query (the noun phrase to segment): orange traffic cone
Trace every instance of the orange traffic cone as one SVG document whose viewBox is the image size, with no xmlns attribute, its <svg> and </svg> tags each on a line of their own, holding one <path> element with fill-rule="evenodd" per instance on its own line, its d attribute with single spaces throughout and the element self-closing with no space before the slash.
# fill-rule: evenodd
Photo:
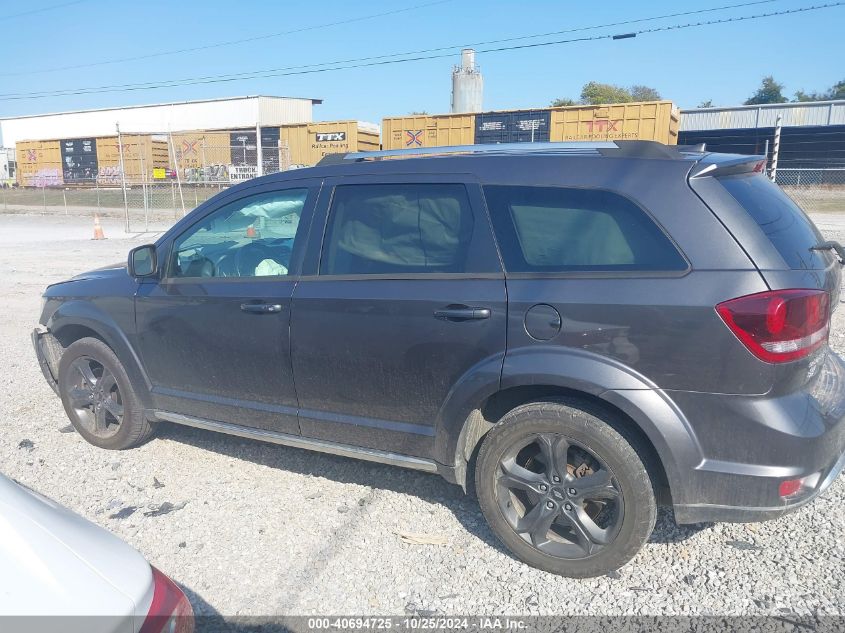
<svg viewBox="0 0 845 633">
<path fill-rule="evenodd" d="M 255 228 L 254 225 L 249 225 L 249 226 L 246 231 L 246 237 L 252 238 L 256 238 L 257 237 L 257 233 Z"/>
<path fill-rule="evenodd" d="M 94 223 L 94 235 L 93 240 L 101 240 L 106 239 L 98 216 L 99 215 L 95 214 Z"/>
</svg>

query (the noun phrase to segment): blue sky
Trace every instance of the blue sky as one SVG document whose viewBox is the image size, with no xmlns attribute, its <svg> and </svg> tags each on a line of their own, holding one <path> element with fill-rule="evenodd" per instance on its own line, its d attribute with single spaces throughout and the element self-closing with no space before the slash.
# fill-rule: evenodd
<svg viewBox="0 0 845 633">
<path fill-rule="evenodd" d="M 690 10 L 733 4 L 749 0 L 652 0 L 598 3 L 531 0 L 517 2 L 456 0 L 335 27 L 328 23 L 424 4 L 433 0 L 398 0 L 394 2 L 359 2 L 316 0 L 306 3 L 259 1 L 86 0 L 19 17 L 10 14 L 63 4 L 60 0 L 37 0 L 5 8 L 0 20 L 7 55 L 0 71 L 0 94 L 167 80 L 249 71 L 456 45 L 454 55 L 446 58 L 320 74 L 258 79 L 232 83 L 176 86 L 158 90 L 57 97 L 20 101 L 0 100 L 0 116 L 250 94 L 305 96 L 325 99 L 314 111 L 315 120 L 356 119 L 377 122 L 384 116 L 405 114 L 411 111 L 448 112 L 450 97 L 450 71 L 461 44 L 597 25 Z M 478 60 L 485 78 L 484 109 L 540 108 L 556 97 L 578 97 L 582 84 L 591 80 L 628 85 L 646 83 L 682 107 L 693 107 L 706 98 L 721 106 L 739 104 L 752 93 L 764 75 L 773 74 L 790 96 L 797 90 L 820 91 L 845 78 L 842 38 L 845 25 L 845 6 L 800 14 L 644 35 L 627 40 L 582 42 L 499 53 L 479 53 Z M 524 41 L 528 42 L 620 32 L 732 16 L 758 14 L 817 4 L 824 0 L 780 0 L 739 9 Z M 235 46 L 56 72 L 33 72 L 286 31 L 303 27 L 320 28 Z"/>
</svg>

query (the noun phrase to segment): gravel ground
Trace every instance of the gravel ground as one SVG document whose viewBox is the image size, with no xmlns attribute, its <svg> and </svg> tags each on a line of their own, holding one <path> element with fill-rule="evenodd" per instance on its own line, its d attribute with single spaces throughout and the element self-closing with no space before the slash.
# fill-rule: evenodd
<svg viewBox="0 0 845 633">
<path fill-rule="evenodd" d="M 4 305 L 0 328 L 4 388 L 0 392 L 0 452 L 3 471 L 120 536 L 183 586 L 198 613 L 228 615 L 405 613 L 472 614 L 801 614 L 845 614 L 845 514 L 845 477 L 840 478 L 824 496 L 796 514 L 763 524 L 720 524 L 678 529 L 668 511 L 661 512 L 652 540 L 632 563 L 608 577 L 579 581 L 557 577 L 523 565 L 508 555 L 489 532 L 474 500 L 435 476 L 162 424 L 159 438 L 133 451 L 109 452 L 90 446 L 71 430 L 59 401 L 43 380 L 30 347 L 29 333 L 36 322 L 44 285 L 123 258 L 130 247 L 148 239 L 121 235 L 118 224 L 105 224 L 108 241 L 90 241 L 90 219 L 0 216 L 0 292 Z M 845 213 L 815 218 L 827 236 L 845 241 Z M 835 315 L 832 347 L 845 353 L 845 309 Z M 399 537 L 402 532 L 425 533 L 440 538 L 444 544 L 408 544 Z"/>
</svg>

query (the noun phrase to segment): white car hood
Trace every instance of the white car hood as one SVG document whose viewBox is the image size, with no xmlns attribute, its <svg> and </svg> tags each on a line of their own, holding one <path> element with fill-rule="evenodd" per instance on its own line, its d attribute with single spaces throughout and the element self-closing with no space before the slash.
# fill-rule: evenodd
<svg viewBox="0 0 845 633">
<path fill-rule="evenodd" d="M 153 586 L 151 567 L 141 555 L 117 537 L 64 508 L 0 475 L 0 616 L 95 616 L 82 618 L 39 618 L 22 622 L 26 631 L 135 631 L 140 626 L 152 600 Z"/>
</svg>

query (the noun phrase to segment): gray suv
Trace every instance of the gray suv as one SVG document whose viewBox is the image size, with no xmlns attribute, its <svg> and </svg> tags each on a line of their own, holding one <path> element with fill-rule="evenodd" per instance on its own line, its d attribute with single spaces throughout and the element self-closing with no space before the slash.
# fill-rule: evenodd
<svg viewBox="0 0 845 633">
<path fill-rule="evenodd" d="M 843 362 L 827 347 L 832 310 L 839 304 L 842 246 L 824 241 L 807 216 L 763 174 L 764 158 L 706 153 L 703 148 L 672 148 L 647 141 L 422 149 L 332 156 L 316 167 L 266 176 L 231 188 L 201 205 L 156 241 L 131 251 L 128 264 L 93 271 L 49 287 L 34 344 L 44 375 L 60 397 L 75 428 L 89 443 L 121 450 L 145 441 L 162 421 L 428 471 L 475 491 L 490 528 L 519 559 L 544 570 L 575 577 L 599 575 L 627 563 L 650 537 L 658 503 L 672 505 L 677 522 L 752 521 L 777 517 L 806 503 L 830 485 L 843 467 L 845 400 Z"/>
</svg>

